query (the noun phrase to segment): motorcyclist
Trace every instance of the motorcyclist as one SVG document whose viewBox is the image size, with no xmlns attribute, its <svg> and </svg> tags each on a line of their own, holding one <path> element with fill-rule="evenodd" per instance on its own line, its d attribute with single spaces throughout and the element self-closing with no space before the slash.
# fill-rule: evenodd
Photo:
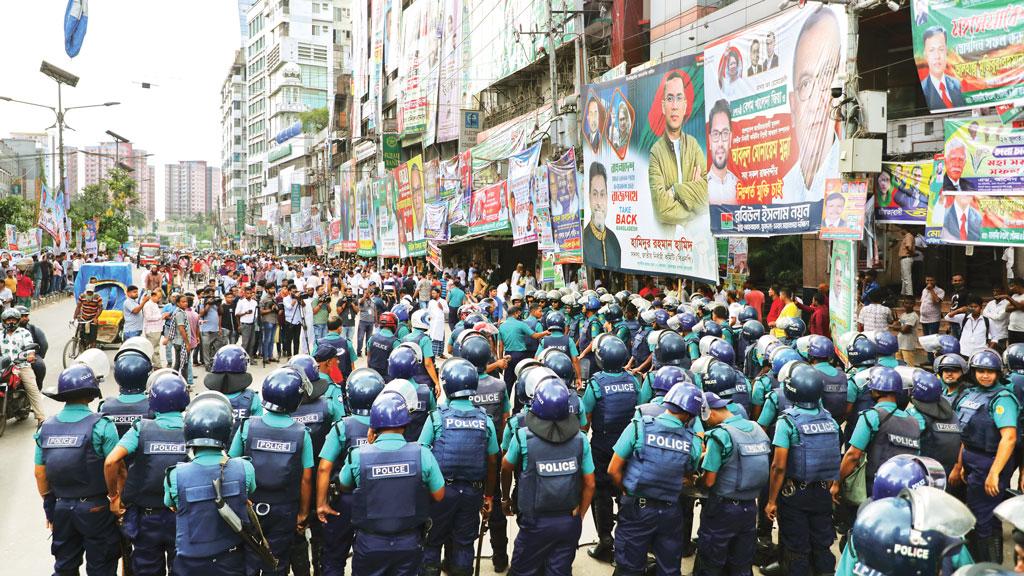
<svg viewBox="0 0 1024 576">
<path fill-rule="evenodd" d="M 30 351 L 26 354 L 22 353 L 35 344 L 31 334 L 27 329 L 20 327 L 21 314 L 16 308 L 7 308 L 0 316 L 0 320 L 3 324 L 3 331 L 0 335 L 0 351 L 16 364 L 16 368 L 27 393 L 31 407 L 38 424 L 42 424 L 45 419 L 41 396 L 35 372 L 31 368 L 31 364 L 36 358 L 36 351 Z"/>
</svg>

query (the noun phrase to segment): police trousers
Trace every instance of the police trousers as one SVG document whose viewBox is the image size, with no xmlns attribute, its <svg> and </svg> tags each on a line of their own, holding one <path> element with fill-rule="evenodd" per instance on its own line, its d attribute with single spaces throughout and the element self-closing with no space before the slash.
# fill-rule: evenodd
<svg viewBox="0 0 1024 576">
<path fill-rule="evenodd" d="M 701 510 L 701 521 L 698 532 L 698 560 L 699 566 L 695 572 L 696 576 L 748 576 L 752 574 L 752 566 L 756 545 L 756 501 L 726 499 L 712 493 L 705 501 Z"/>
<path fill-rule="evenodd" d="M 516 576 L 568 576 L 572 574 L 572 567 L 582 529 L 581 517 L 565 513 L 559 515 L 528 517 L 520 516 L 518 520 L 519 530 L 514 546 L 510 573 Z"/>
<path fill-rule="evenodd" d="M 349 493 L 343 493 L 331 502 L 332 507 L 339 512 L 340 516 L 329 516 L 323 525 L 322 532 L 323 544 L 321 562 L 323 576 L 344 576 L 349 553 L 352 548 L 354 537 L 354 529 L 351 523 L 353 494 Z"/>
<path fill-rule="evenodd" d="M 352 571 L 354 575 L 363 576 L 414 576 L 419 573 L 423 553 L 421 532 L 417 530 L 391 535 L 377 534 L 358 530 L 355 540 Z"/>
<path fill-rule="evenodd" d="M 244 576 L 246 572 L 246 556 L 244 550 L 240 545 L 212 557 L 186 557 L 179 554 L 174 557 L 174 574 L 182 576 Z"/>
<path fill-rule="evenodd" d="M 615 535 L 615 555 L 616 573 L 625 576 L 641 576 L 645 574 L 648 550 L 652 551 L 655 558 L 658 576 L 679 576 L 683 550 L 685 521 L 679 500 L 672 502 L 658 501 L 626 495 L 621 498 Z"/>
<path fill-rule="evenodd" d="M 299 506 L 297 502 L 268 505 L 254 500 L 254 508 L 260 520 L 261 527 L 270 546 L 271 553 L 278 561 L 278 570 L 271 570 L 262 564 L 258 556 L 252 554 L 247 555 L 248 573 L 252 575 L 258 574 L 280 576 L 286 576 L 289 572 L 292 556 L 291 552 L 296 543 L 296 525 Z"/>
<path fill-rule="evenodd" d="M 126 512 L 124 522 L 125 532 L 132 542 L 132 567 L 136 576 L 162 576 L 168 573 L 174 574 L 173 567 L 176 549 L 175 541 L 176 535 L 176 515 L 167 508 L 149 509 L 134 507 Z"/>
<path fill-rule="evenodd" d="M 1005 465 L 999 477 L 999 491 L 996 497 L 989 496 L 985 490 L 985 481 L 994 460 L 994 456 L 970 450 L 965 447 L 963 451 L 963 464 L 966 483 L 966 504 L 976 518 L 974 533 L 977 538 L 986 538 L 1003 534 L 1000 520 L 994 516 L 993 511 L 1005 498 L 1006 491 L 1010 485 L 1011 477 L 1015 469 L 1012 460 Z"/>
<path fill-rule="evenodd" d="M 120 556 L 120 535 L 105 495 L 88 498 L 57 498 L 52 518 L 52 533 L 51 552 L 55 560 L 53 573 L 57 576 L 77 576 L 84 556 L 87 576 L 109 576 L 115 574 L 117 562 Z"/>
<path fill-rule="evenodd" d="M 832 522 L 832 503 L 827 484 L 822 482 L 802 483 L 787 479 L 780 494 L 778 505 L 778 516 L 780 543 L 783 549 L 783 565 L 787 576 L 808 576 L 812 574 L 831 573 L 835 571 L 835 559 L 830 549 L 835 537 L 835 531 Z"/>
<path fill-rule="evenodd" d="M 443 545 L 447 547 L 447 556 L 452 569 L 472 570 L 474 560 L 474 543 L 478 534 L 480 519 L 480 511 L 483 501 L 483 484 L 461 481 L 454 481 L 446 485 L 444 498 L 439 502 L 431 502 L 430 514 L 432 525 L 424 545 L 423 564 L 429 567 L 441 567 L 441 549 Z"/>
</svg>

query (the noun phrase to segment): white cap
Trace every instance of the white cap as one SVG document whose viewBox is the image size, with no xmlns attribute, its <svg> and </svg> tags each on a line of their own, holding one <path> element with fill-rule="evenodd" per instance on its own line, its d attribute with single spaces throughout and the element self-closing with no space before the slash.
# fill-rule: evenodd
<svg viewBox="0 0 1024 576">
<path fill-rule="evenodd" d="M 95 285 L 91 283 L 88 283 L 85 287 L 85 292 L 94 292 L 95 290 Z"/>
</svg>

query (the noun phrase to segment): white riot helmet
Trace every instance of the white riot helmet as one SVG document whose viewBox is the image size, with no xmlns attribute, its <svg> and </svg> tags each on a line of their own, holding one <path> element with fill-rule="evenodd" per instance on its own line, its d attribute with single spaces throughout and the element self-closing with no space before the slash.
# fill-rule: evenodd
<svg viewBox="0 0 1024 576">
<path fill-rule="evenodd" d="M 109 373 L 110 369 L 110 363 L 106 353 L 97 348 L 92 348 L 81 353 L 73 360 L 73 364 L 78 363 L 87 365 L 93 372 L 97 380 L 104 380 Z"/>
<path fill-rule="evenodd" d="M 123 353 L 129 351 L 137 351 L 150 358 L 152 358 L 154 354 L 154 348 L 151 342 L 146 338 L 142 336 L 135 336 L 124 341 L 115 355 L 115 360 Z"/>
<path fill-rule="evenodd" d="M 430 316 L 428 310 L 416 310 L 411 317 L 411 325 L 413 329 L 418 329 L 426 331 L 429 327 Z"/>
</svg>

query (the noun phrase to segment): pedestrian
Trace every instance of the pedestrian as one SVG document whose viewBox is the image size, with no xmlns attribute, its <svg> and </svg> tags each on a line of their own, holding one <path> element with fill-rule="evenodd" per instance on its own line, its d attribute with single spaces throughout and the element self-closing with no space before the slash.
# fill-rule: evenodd
<svg viewBox="0 0 1024 576">
<path fill-rule="evenodd" d="M 120 394 L 103 399 L 96 410 L 115 424 L 119 437 L 123 437 L 135 422 L 143 418 L 151 417 L 152 413 L 146 393 L 147 381 L 152 371 L 152 362 L 146 354 L 130 344 L 123 345 L 115 356 L 114 369 L 114 377 Z M 104 379 L 107 375 L 97 374 Z"/>
<path fill-rule="evenodd" d="M 0 315 L 3 325 L 3 330 L 0 336 L 0 355 L 8 360 L 14 367 L 28 396 L 30 407 L 35 416 L 37 426 L 43 422 L 46 417 L 38 383 L 31 364 L 36 360 L 36 351 L 27 349 L 35 343 L 30 331 L 20 326 L 22 315 L 20 311 L 14 308 L 8 308 Z"/>
<path fill-rule="evenodd" d="M 881 303 L 882 295 L 880 290 L 873 290 L 866 295 L 868 303 L 862 308 L 858 314 L 857 319 L 858 330 L 861 332 L 878 332 L 887 331 L 893 320 L 892 310 Z"/>
<path fill-rule="evenodd" d="M 356 346 L 358 354 L 361 356 L 367 352 L 369 343 L 373 333 L 373 327 L 377 320 L 378 310 L 373 300 L 374 294 L 374 290 L 368 289 L 361 296 L 355 309 L 358 311 L 358 329 Z"/>
<path fill-rule="evenodd" d="M 811 310 L 811 314 L 808 327 L 809 334 L 828 336 L 831 334 L 830 323 L 830 316 L 827 295 L 820 291 L 816 291 L 812 297 Z"/>
<path fill-rule="evenodd" d="M 38 281 L 34 281 L 27 273 L 19 271 L 16 283 L 15 294 L 15 304 L 25 306 L 30 309 L 35 290 L 38 285 Z"/>
<path fill-rule="evenodd" d="M 272 363 L 278 361 L 273 356 L 275 340 L 278 326 L 278 314 L 280 307 L 275 298 L 275 289 L 273 284 L 267 284 L 263 295 L 259 300 L 259 305 L 261 336 L 261 354 L 264 367 L 268 362 Z"/>
<path fill-rule="evenodd" d="M 914 235 L 908 227 L 901 227 L 901 237 L 898 247 L 898 256 L 900 264 L 901 290 L 901 295 L 906 296 L 911 296 L 914 294 L 913 289 L 913 277 L 912 273 L 914 260 L 917 253 Z"/>
<path fill-rule="evenodd" d="M 175 552 L 176 522 L 175 515 L 164 503 L 163 481 L 166 469 L 186 460 L 186 453 L 182 413 L 190 401 L 185 382 L 180 375 L 166 369 L 155 376 L 147 392 L 148 402 L 154 414 L 153 419 L 140 419 L 130 427 L 104 462 L 104 472 L 111 512 L 121 518 L 122 528 L 132 545 L 131 564 L 134 574 L 145 576 L 173 572 Z"/>
<path fill-rule="evenodd" d="M 327 334 L 327 323 L 329 319 L 331 310 L 330 303 L 330 296 L 325 287 L 321 285 L 315 289 L 317 294 L 309 300 L 312 308 L 312 320 L 313 342 L 317 343 Z"/>
<path fill-rule="evenodd" d="M 126 289 L 126 297 L 123 306 L 124 317 L 123 332 L 124 340 L 134 337 L 142 335 L 144 322 L 142 311 L 146 301 L 145 300 L 139 301 L 139 290 L 137 286 L 131 285 Z"/>
<path fill-rule="evenodd" d="M 968 299 L 970 294 L 966 287 L 965 278 L 963 274 L 957 273 L 951 276 L 952 293 L 950 299 L 950 310 L 945 318 L 949 324 L 949 333 L 954 336 L 959 338 L 961 328 L 961 324 L 967 311 Z"/>
<path fill-rule="evenodd" d="M 201 362 L 206 370 L 210 370 L 214 354 L 223 345 L 221 307 L 223 300 L 214 296 L 208 292 L 201 305 L 201 310 L 198 314 L 200 321 L 199 325 L 201 352 Z"/>
<path fill-rule="evenodd" d="M 890 325 L 890 329 L 897 333 L 898 349 L 897 358 L 909 366 L 917 367 L 920 363 L 919 352 L 920 346 L 917 334 L 919 323 L 919 316 L 915 309 L 912 297 L 904 296 L 902 300 L 903 309 L 895 321 Z"/>
<path fill-rule="evenodd" d="M 191 351 L 191 336 L 189 332 L 189 323 L 186 311 L 188 307 L 188 297 L 184 295 L 178 295 L 174 309 L 171 314 L 172 333 L 171 338 L 172 362 L 170 366 L 180 374 L 186 377 Z"/>
<path fill-rule="evenodd" d="M 419 309 L 426 309 L 430 298 L 430 293 L 432 285 L 432 274 L 428 273 L 425 275 L 420 277 L 420 278 L 416 285 L 416 292 L 419 304 Z"/>
<path fill-rule="evenodd" d="M 467 296 L 463 290 L 461 281 L 455 278 L 452 282 L 452 287 L 449 291 L 447 297 L 447 301 L 449 312 L 448 322 L 450 329 L 454 330 L 455 326 L 459 321 L 457 310 L 466 302 Z"/>
<path fill-rule="evenodd" d="M 800 311 L 796 304 L 792 298 L 792 291 L 788 288 L 782 288 L 777 291 L 777 297 L 775 301 L 781 302 L 781 306 L 773 322 L 769 321 L 768 327 L 772 328 L 772 334 L 779 338 L 786 338 L 785 326 L 787 323 L 788 319 L 799 319 L 801 315 Z M 770 313 L 769 318 L 772 318 Z"/>
<path fill-rule="evenodd" d="M 65 369 L 58 377 L 56 391 L 51 397 L 65 405 L 60 412 L 42 422 L 35 434 L 35 477 L 52 540 L 50 548 L 54 555 L 54 574 L 77 574 L 84 555 L 88 574 L 115 575 L 117 560 L 120 554 L 118 528 L 106 498 L 108 491 L 104 476 L 104 459 L 116 448 L 118 437 L 114 424 L 88 408 L 89 403 L 101 395 L 99 382 L 89 366 L 78 364 Z"/>
<path fill-rule="evenodd" d="M 235 313 L 238 301 L 236 294 L 237 290 L 231 290 L 224 294 L 222 303 L 220 307 L 219 313 L 221 321 L 221 339 L 222 345 L 231 344 L 237 344 L 240 336 L 238 319 Z M 212 352 L 209 357 L 212 358 Z"/>
<path fill-rule="evenodd" d="M 431 299 L 428 304 L 429 318 L 429 327 L 428 334 L 432 342 L 434 357 L 441 359 L 445 358 L 445 334 L 447 322 L 449 315 L 449 310 L 447 301 L 441 297 L 441 289 L 435 285 L 430 292 Z"/>
<path fill-rule="evenodd" d="M 1008 343 L 1012 344 L 1024 342 L 1024 280 L 1017 278 L 1013 278 L 1009 283 L 1009 296 L 1006 300 L 1007 308 L 1009 312 L 1008 325 Z"/>
<path fill-rule="evenodd" d="M 302 293 L 297 289 L 293 290 L 289 288 L 281 288 L 280 294 L 282 298 L 281 304 L 283 311 L 284 324 L 280 324 L 281 334 L 281 358 L 289 357 L 300 352 L 300 338 L 303 324 L 304 300 Z"/>
<path fill-rule="evenodd" d="M 992 290 L 993 298 L 986 303 L 981 314 L 989 321 L 990 339 L 995 344 L 993 347 L 1000 352 L 1005 349 L 1008 339 L 1009 305 L 1009 296 L 1003 293 L 1001 288 L 997 286 Z"/>
<path fill-rule="evenodd" d="M 163 367 L 164 359 L 160 351 L 161 339 L 168 316 L 163 310 L 161 302 L 164 294 L 157 288 L 149 294 L 143 307 L 143 334 L 152 346 L 153 350 L 151 359 L 154 369 L 159 369 Z"/>
<path fill-rule="evenodd" d="M 876 282 L 877 274 L 874 270 L 867 270 L 863 275 L 862 291 L 860 299 L 862 305 L 867 306 L 872 302 L 870 295 L 881 290 L 880 285 Z M 881 301 L 880 295 L 878 300 Z"/>
<path fill-rule="evenodd" d="M 253 291 L 251 286 L 244 286 L 241 291 L 242 297 L 237 300 L 234 310 L 239 336 L 238 344 L 252 357 L 256 357 L 257 353 L 256 344 L 257 310 L 259 305 L 253 297 Z M 229 340 L 229 344 L 237 343 Z"/>
<path fill-rule="evenodd" d="M 989 319 L 982 315 L 981 299 L 975 295 L 969 295 L 964 298 L 965 305 L 956 311 L 951 310 L 944 319 L 955 325 L 959 328 L 960 353 L 966 357 L 970 357 L 976 352 L 995 345 L 992 337 Z"/>
</svg>

